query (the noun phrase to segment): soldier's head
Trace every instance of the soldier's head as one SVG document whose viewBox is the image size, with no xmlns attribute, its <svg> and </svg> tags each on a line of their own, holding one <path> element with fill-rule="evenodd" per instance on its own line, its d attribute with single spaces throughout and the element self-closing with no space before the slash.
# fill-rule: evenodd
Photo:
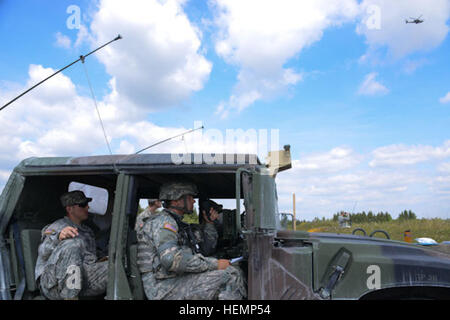
<svg viewBox="0 0 450 320">
<path fill-rule="evenodd" d="M 189 214 L 193 213 L 193 206 L 195 202 L 194 198 L 198 193 L 196 185 L 192 183 L 186 182 L 171 182 L 163 184 L 160 189 L 159 199 L 164 201 L 164 208 L 170 209 L 174 211 L 179 214 Z"/>
<path fill-rule="evenodd" d="M 62 206 L 66 209 L 67 216 L 74 222 L 78 224 L 87 219 L 88 217 L 89 202 L 92 201 L 92 198 L 86 197 L 84 193 L 78 189 L 74 191 L 66 192 L 60 198 Z"/>
<path fill-rule="evenodd" d="M 148 205 L 150 209 L 151 212 L 153 212 L 155 211 L 162 206 L 161 201 L 158 199 L 148 199 Z"/>
</svg>

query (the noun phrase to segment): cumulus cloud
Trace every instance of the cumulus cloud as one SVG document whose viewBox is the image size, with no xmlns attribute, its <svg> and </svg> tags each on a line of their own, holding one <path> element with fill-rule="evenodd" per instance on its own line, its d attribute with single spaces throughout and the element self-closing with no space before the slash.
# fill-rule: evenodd
<svg viewBox="0 0 450 320">
<path fill-rule="evenodd" d="M 398 0 L 394 1 L 374 0 L 364 0 L 360 5 L 361 18 L 357 28 L 357 33 L 365 36 L 368 46 L 368 50 L 361 60 L 370 61 L 383 60 L 387 57 L 391 58 L 395 60 L 415 52 L 422 52 L 431 50 L 437 47 L 443 42 L 447 35 L 449 28 L 446 23 L 450 16 L 450 2 L 447 0 L 429 0 L 425 6 L 423 0 Z M 410 19 L 410 17 L 419 17 L 421 15 L 425 22 L 421 24 L 406 24 L 404 19 Z M 387 47 L 387 56 L 383 56 L 383 50 Z"/>
<path fill-rule="evenodd" d="M 423 58 L 415 60 L 409 60 L 405 61 L 404 70 L 405 73 L 408 74 L 412 74 L 419 68 L 429 63 L 427 59 Z"/>
<path fill-rule="evenodd" d="M 202 32 L 190 22 L 183 10 L 183 1 L 172 0 L 164 1 L 147 1 L 131 0 L 129 1 L 100 1 L 90 24 L 90 34 L 87 34 L 85 29 L 81 29 L 78 42 L 88 38 L 94 48 L 112 39 L 119 33 L 123 36 L 122 40 L 104 48 L 101 53 L 97 54 L 98 59 L 105 65 L 107 72 L 114 78 L 117 94 L 116 99 L 120 105 L 129 105 L 149 111 L 175 105 L 186 99 L 194 92 L 202 89 L 210 74 L 213 65 L 203 56 L 201 44 Z"/>
<path fill-rule="evenodd" d="M 440 103 L 444 104 L 449 103 L 450 103 L 450 92 L 448 92 L 445 96 L 439 99 Z"/>
<path fill-rule="evenodd" d="M 388 93 L 389 91 L 384 85 L 377 81 L 376 80 L 377 74 L 378 73 L 375 72 L 368 74 L 365 78 L 363 82 L 358 90 L 358 94 L 361 95 L 383 95 Z"/>
<path fill-rule="evenodd" d="M 437 168 L 437 170 L 441 172 L 448 173 L 450 174 L 450 162 L 446 162 L 439 164 Z"/>
<path fill-rule="evenodd" d="M 341 210 L 351 211 L 356 204 L 355 211 L 370 210 L 376 213 L 380 211 L 388 211 L 394 217 L 404 209 L 411 209 L 421 217 L 428 217 L 445 216 L 448 200 L 450 194 L 449 163 L 444 161 L 437 166 L 420 166 L 419 163 L 432 163 L 437 160 L 450 157 L 450 141 L 446 141 L 440 147 L 426 146 L 404 146 L 400 148 L 396 146 L 389 146 L 377 149 L 367 154 L 359 154 L 349 148 L 343 147 L 334 148 L 326 152 L 308 155 L 293 160 L 293 168 L 277 175 L 277 182 L 279 201 L 279 208 L 281 212 L 292 212 L 292 194 L 296 193 L 296 201 L 297 219 L 311 220 L 315 217 L 330 217 L 335 213 Z M 374 164 L 370 156 L 381 154 L 380 149 L 386 154 L 393 153 L 394 160 L 388 163 L 397 163 L 401 162 L 411 164 L 408 166 L 389 166 L 378 163 Z M 412 157 L 411 161 L 406 159 Z"/>
<path fill-rule="evenodd" d="M 61 47 L 65 49 L 69 49 L 71 46 L 71 40 L 68 36 L 64 35 L 60 32 L 57 32 L 55 35 L 56 40 L 55 45 L 59 47 Z"/>
<path fill-rule="evenodd" d="M 347 147 L 337 147 L 325 153 L 312 154 L 299 159 L 293 161 L 293 166 L 296 170 L 304 172 L 310 172 L 314 171 L 327 172 L 339 171 L 353 167 L 357 165 L 362 161 L 362 157 L 351 149 Z"/>
<path fill-rule="evenodd" d="M 436 147 L 424 145 L 416 145 L 410 146 L 399 144 L 386 146 L 375 149 L 372 153 L 373 159 L 369 163 L 370 167 L 385 166 L 391 166 L 410 165 L 422 162 L 450 157 L 450 140 L 446 140 L 442 146 Z"/>
<path fill-rule="evenodd" d="M 355 18 L 358 13 L 358 4 L 355 0 L 337 1 L 263 1 L 259 0 L 249 1 L 231 1 L 215 0 L 215 24 L 218 28 L 218 34 L 215 41 L 215 50 L 226 62 L 239 67 L 238 81 L 228 101 L 220 103 L 217 111 L 223 115 L 227 115 L 232 110 L 239 112 L 260 99 L 269 99 L 278 95 L 302 80 L 302 73 L 292 68 L 284 67 L 288 60 L 297 56 L 303 49 L 320 40 L 326 28 L 340 25 Z"/>
<path fill-rule="evenodd" d="M 5 181 L 11 169 L 22 160 L 32 156 L 71 156 L 107 154 L 108 150 L 93 101 L 90 97 L 80 95 L 71 79 L 61 72 L 17 101 L 10 108 L 3 110 L 0 119 L 0 184 Z M 113 154 L 124 153 L 132 153 L 173 136 L 186 132 L 190 128 L 178 127 L 162 127 L 145 120 L 146 114 L 142 109 L 131 110 L 122 108 L 116 104 L 118 94 L 115 88 L 114 80 L 110 80 L 111 92 L 104 99 L 98 102 L 98 106 Z M 226 133 L 211 129 L 204 132 L 196 132 L 159 145 L 144 152 L 179 153 L 220 153 L 231 152 L 242 153 L 257 152 L 258 140 L 251 139 L 252 135 L 245 132 L 233 135 L 251 138 L 232 140 L 227 138 Z M 0 105 L 26 89 L 56 71 L 39 65 L 29 65 L 29 78 L 23 86 L 9 86 L 15 90 L 0 91 Z M 193 123 L 196 128 L 202 125 Z"/>
<path fill-rule="evenodd" d="M 17 161 L 30 156 L 64 154 L 79 153 L 82 145 L 84 152 L 89 153 L 94 151 L 102 142 L 102 135 L 98 128 L 96 116 L 92 101 L 88 98 L 77 95 L 75 84 L 68 77 L 60 73 L 55 76 L 20 99 L 3 111 L 0 120 L 0 134 L 7 143 L 3 144 L 0 153 L 9 157 L 10 161 Z M 1 97 L 13 97 L 56 71 L 39 65 L 29 65 L 29 78 L 26 84 L 18 90 L 6 92 Z"/>
</svg>

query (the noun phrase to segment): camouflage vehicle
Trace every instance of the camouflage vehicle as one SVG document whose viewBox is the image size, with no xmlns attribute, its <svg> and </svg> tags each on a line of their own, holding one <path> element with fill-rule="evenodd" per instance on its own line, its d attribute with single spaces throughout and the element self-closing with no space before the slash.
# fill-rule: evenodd
<svg viewBox="0 0 450 320">
<path fill-rule="evenodd" d="M 77 157 L 31 158 L 22 161 L 13 171 L 0 198 L 0 299 L 36 299 L 41 297 L 34 279 L 34 273 L 41 228 L 64 215 L 59 199 L 60 195 L 70 189 L 74 183 L 100 188 L 103 192 L 93 197 L 105 202 L 103 212 L 91 215 L 99 243 L 103 242 L 109 258 L 109 269 L 107 292 L 99 299 L 145 299 L 136 262 L 136 239 L 134 225 L 140 199 L 157 198 L 160 185 L 168 180 L 181 178 L 195 183 L 200 191 L 198 200 L 210 198 L 224 204 L 225 209 L 231 202 L 235 207 L 223 211 L 217 256 L 224 258 L 245 257 L 240 264 L 246 274 L 249 299 L 348 299 L 429 298 L 450 299 L 450 254 L 412 244 L 367 236 L 314 233 L 286 230 L 280 227 L 275 179 L 276 172 L 290 168 L 290 155 L 287 149 L 270 155 L 268 165 L 262 164 L 256 156 L 235 154 L 215 155 L 213 163 L 199 154 L 185 155 L 183 163 L 175 163 L 170 154 L 156 154 Z M 91 209 L 101 211 L 92 204 Z M 275 154 L 280 161 L 273 161 Z"/>
</svg>

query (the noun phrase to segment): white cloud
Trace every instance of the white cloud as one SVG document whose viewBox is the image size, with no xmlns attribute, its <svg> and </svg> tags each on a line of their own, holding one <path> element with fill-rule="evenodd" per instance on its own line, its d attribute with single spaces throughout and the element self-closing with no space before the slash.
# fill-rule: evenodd
<svg viewBox="0 0 450 320">
<path fill-rule="evenodd" d="M 448 92 L 445 96 L 439 99 L 440 103 L 444 104 L 449 103 L 450 103 L 450 92 Z"/>
<path fill-rule="evenodd" d="M 439 166 L 437 168 L 438 171 L 446 173 L 450 173 L 450 162 L 446 162 L 439 164 Z"/>
<path fill-rule="evenodd" d="M 431 185 L 431 189 L 439 195 L 446 196 L 450 195 L 450 175 L 446 175 L 444 176 L 437 176 L 433 181 Z"/>
<path fill-rule="evenodd" d="M 374 72 L 369 74 L 365 77 L 365 78 L 358 91 L 359 96 L 360 95 L 383 95 L 388 93 L 389 91 L 386 87 L 375 79 L 376 78 L 378 74 Z"/>
<path fill-rule="evenodd" d="M 284 66 L 290 59 L 295 58 L 303 49 L 320 40 L 325 29 L 334 26 L 338 26 L 355 18 L 358 13 L 358 6 L 355 0 L 337 1 L 302 1 L 288 0 L 275 2 L 266 0 L 242 1 L 231 1 L 215 0 L 215 23 L 219 30 L 215 43 L 216 52 L 228 63 L 239 67 L 238 81 L 229 100 L 220 104 L 221 113 L 226 114 L 231 110 L 241 111 L 258 100 L 271 98 L 278 95 L 302 80 L 302 73 Z"/>
<path fill-rule="evenodd" d="M 60 72 L 55 76 L 15 102 L 7 109 L 3 110 L 0 120 L 0 134 L 7 143 L 1 144 L 6 148 L 1 150 L 0 154 L 8 155 L 10 162 L 19 161 L 26 157 L 62 154 L 68 155 L 81 152 L 90 153 L 97 149 L 102 142 L 102 134 L 97 123 L 96 113 L 91 99 L 77 95 L 75 86 L 69 78 Z M 16 91 L 5 92 L 1 97 L 14 97 L 20 92 L 55 72 L 55 70 L 37 65 L 29 65 L 29 78 L 26 85 Z M 82 145 L 84 150 L 79 150 Z"/>
<path fill-rule="evenodd" d="M 55 34 L 56 40 L 55 45 L 59 47 L 61 47 L 65 49 L 69 49 L 71 46 L 71 40 L 68 36 L 64 35 L 60 32 L 58 32 Z"/>
<path fill-rule="evenodd" d="M 352 149 L 345 147 L 337 147 L 325 153 L 312 154 L 299 159 L 293 161 L 293 169 L 303 172 L 317 171 L 324 172 L 324 171 L 329 172 L 340 171 L 349 168 L 353 167 L 359 164 L 362 160 L 361 156 L 355 153 Z"/>
<path fill-rule="evenodd" d="M 74 47 L 79 47 L 82 43 L 87 42 L 94 42 L 94 40 L 90 34 L 89 33 L 88 29 L 84 25 L 80 25 L 80 26 L 79 30 L 77 34 L 77 38 L 74 44 Z"/>
<path fill-rule="evenodd" d="M 369 162 L 370 167 L 385 166 L 393 166 L 410 165 L 431 160 L 442 159 L 450 156 L 450 140 L 446 140 L 442 146 L 438 147 L 429 146 L 425 145 L 409 146 L 401 144 L 382 147 L 376 149 L 372 152 L 373 160 Z"/>
<path fill-rule="evenodd" d="M 405 61 L 404 70 L 406 74 L 412 74 L 419 68 L 427 64 L 428 62 L 428 60 L 424 58 L 420 59 L 414 60 L 409 60 Z"/>
<path fill-rule="evenodd" d="M 95 107 L 91 98 L 79 95 L 73 82 L 64 73 L 60 73 L 17 101 L 9 108 L 4 110 L 0 119 L 0 170 L 7 172 L 24 159 L 33 156 L 74 156 L 99 154 L 107 154 L 108 152 Z M 104 100 L 98 101 L 98 106 L 113 153 L 132 153 L 173 136 L 186 132 L 189 128 L 177 127 L 162 127 L 145 120 L 146 113 L 140 109 L 122 108 L 116 104 L 118 94 L 115 88 L 114 80 L 111 80 L 111 93 Z M 238 153 L 257 152 L 255 140 L 228 141 L 225 134 L 208 130 L 203 134 L 193 133 L 181 138 L 177 138 L 146 151 L 144 153 L 161 152 L 169 153 L 174 152 L 210 153 L 226 152 L 231 148 Z M 29 77 L 26 86 L 15 86 L 13 91 L 0 92 L 0 105 L 32 84 L 36 83 L 56 71 L 39 65 L 29 65 Z M 7 174 L 1 174 L 1 180 Z"/>
<path fill-rule="evenodd" d="M 425 146 L 400 148 L 391 146 L 376 149 L 367 155 L 358 154 L 349 148 L 334 148 L 327 152 L 308 155 L 293 160 L 293 168 L 278 174 L 277 181 L 279 200 L 279 208 L 281 212 L 292 212 L 292 194 L 296 193 L 296 201 L 297 219 L 311 220 L 315 217 L 330 217 L 335 213 L 341 210 L 351 211 L 356 204 L 355 211 L 370 210 L 376 213 L 380 211 L 387 211 L 395 218 L 403 209 L 411 209 L 420 217 L 445 217 L 448 209 L 448 195 L 450 194 L 449 163 L 445 162 L 437 166 L 422 166 L 417 164 L 433 161 L 450 156 L 450 140 L 439 147 Z M 370 155 L 379 154 L 381 149 L 388 153 L 393 152 L 393 158 L 407 163 L 406 158 L 411 157 L 413 160 L 409 166 L 381 166 L 379 162 L 375 167 L 368 160 Z M 401 153 L 398 149 L 404 150 L 409 152 Z"/>
<path fill-rule="evenodd" d="M 87 35 L 85 30 L 80 30 L 79 39 L 90 39 L 93 48 L 105 43 L 116 37 L 120 33 L 123 39 L 103 49 L 96 57 L 105 65 L 107 71 L 113 78 L 117 93 L 116 97 L 117 105 L 126 106 L 132 106 L 149 111 L 159 109 L 177 104 L 186 99 L 194 92 L 202 89 L 212 69 L 212 64 L 202 54 L 201 42 L 202 34 L 189 20 L 183 10 L 182 6 L 185 1 L 170 0 L 166 1 L 145 1 L 132 0 L 128 1 L 100 1 L 90 26 L 91 35 Z"/>
<path fill-rule="evenodd" d="M 385 60 L 386 57 L 381 57 L 383 48 L 388 48 L 388 57 L 395 59 L 399 59 L 411 53 L 427 51 L 431 50 L 439 46 L 443 42 L 447 35 L 449 28 L 446 23 L 450 16 L 450 2 L 447 0 L 429 0 L 425 6 L 423 0 L 398 0 L 394 1 L 376 0 L 365 0 L 360 4 L 361 16 L 362 18 L 357 28 L 357 33 L 364 35 L 369 48 L 363 59 L 367 61 Z M 406 24 L 404 19 L 410 19 L 410 17 L 419 17 L 421 15 L 425 23 L 417 24 Z"/>
</svg>

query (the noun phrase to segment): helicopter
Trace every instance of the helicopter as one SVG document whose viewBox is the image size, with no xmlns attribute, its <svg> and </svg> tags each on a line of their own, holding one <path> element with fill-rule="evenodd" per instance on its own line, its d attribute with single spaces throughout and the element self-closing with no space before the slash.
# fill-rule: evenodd
<svg viewBox="0 0 450 320">
<path fill-rule="evenodd" d="M 409 18 L 413 20 L 409 21 L 406 19 L 405 18 L 405 22 L 406 24 L 410 23 L 414 23 L 417 24 L 424 22 L 424 20 L 420 20 L 420 19 L 422 16 L 422 15 L 417 18 L 413 18 L 411 17 Z"/>
</svg>

